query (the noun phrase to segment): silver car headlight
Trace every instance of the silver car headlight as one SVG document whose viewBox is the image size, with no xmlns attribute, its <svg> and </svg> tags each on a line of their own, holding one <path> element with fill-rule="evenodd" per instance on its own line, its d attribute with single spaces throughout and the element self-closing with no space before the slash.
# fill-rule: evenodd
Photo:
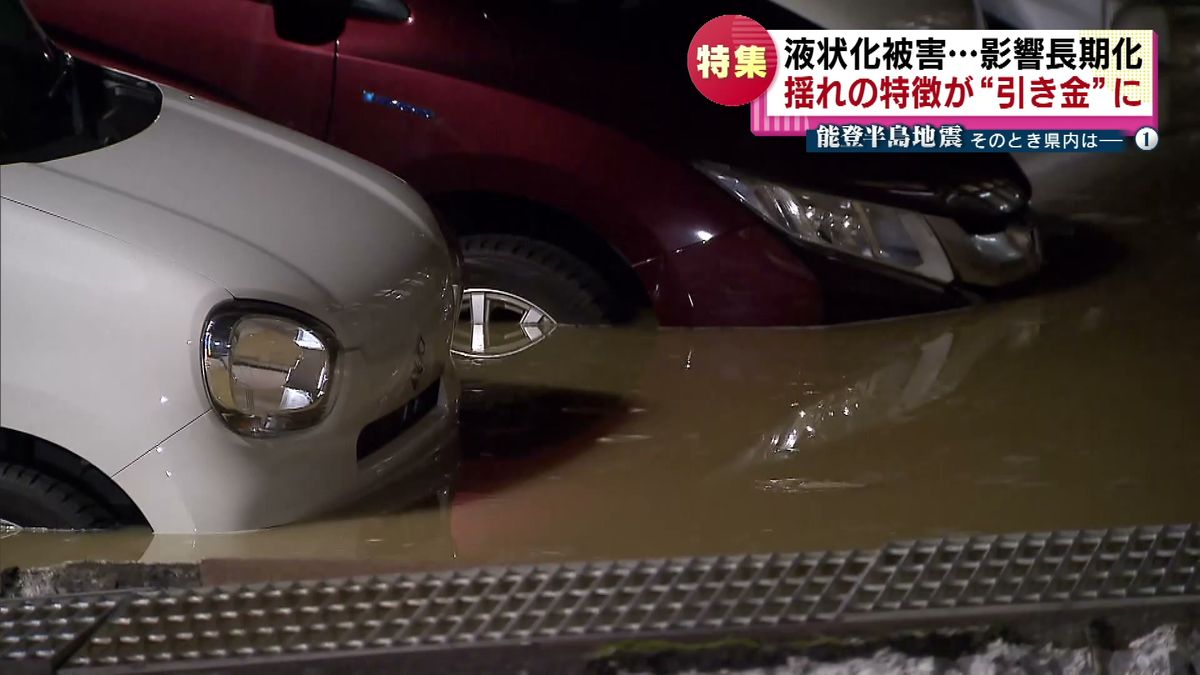
<svg viewBox="0 0 1200 675">
<path fill-rule="evenodd" d="M 212 403 L 229 427 L 240 434 L 259 437 L 310 427 L 318 423 L 328 412 L 332 397 L 336 348 L 331 331 L 313 318 L 259 304 L 232 304 L 213 313 L 205 323 L 202 341 L 202 360 L 205 384 Z"/>
<path fill-rule="evenodd" d="M 699 163 L 696 167 L 770 224 L 800 243 L 829 249 L 916 274 L 941 283 L 954 281 L 954 272 L 942 246 L 925 216 L 920 213 L 779 184 L 738 173 L 728 167 L 711 163 Z"/>
</svg>

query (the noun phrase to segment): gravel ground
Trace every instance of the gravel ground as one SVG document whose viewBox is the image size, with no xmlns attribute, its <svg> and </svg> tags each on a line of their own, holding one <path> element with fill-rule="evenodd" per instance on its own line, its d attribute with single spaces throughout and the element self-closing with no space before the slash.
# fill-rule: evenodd
<svg viewBox="0 0 1200 675">
<path fill-rule="evenodd" d="M 33 598 L 52 595 L 147 588 L 186 588 L 200 585 L 199 567 L 195 564 L 159 564 L 92 562 L 78 562 L 46 567 L 26 568 L 11 567 L 0 570 L 0 599 L 13 598 Z"/>
<path fill-rule="evenodd" d="M 1194 675 L 1200 672 L 1200 629 L 1165 625 L 1129 643 L 1128 649 L 1109 652 L 1086 649 L 1060 649 L 1049 646 L 1036 647 L 995 641 L 978 653 L 961 656 L 955 659 L 907 655 L 891 649 L 884 649 L 871 656 L 832 661 L 817 660 L 806 656 L 792 656 L 781 666 L 763 669 L 704 671 L 750 675 L 873 675 L 877 674 L 948 675 L 1000 675 L 1017 674 L 1042 675 Z M 689 671 L 694 675 L 700 675 L 701 671 Z M 1098 659 L 1102 668 L 1095 667 Z"/>
</svg>

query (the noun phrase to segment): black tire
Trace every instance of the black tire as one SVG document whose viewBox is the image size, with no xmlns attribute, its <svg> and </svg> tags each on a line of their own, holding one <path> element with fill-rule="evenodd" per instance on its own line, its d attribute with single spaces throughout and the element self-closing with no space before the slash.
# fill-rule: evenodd
<svg viewBox="0 0 1200 675">
<path fill-rule="evenodd" d="M 528 300 L 549 314 L 557 323 L 579 325 L 603 325 L 613 323 L 616 309 L 614 294 L 603 278 L 589 265 L 561 248 L 545 242 L 522 236 L 498 234 L 480 234 L 461 237 L 461 244 L 464 257 L 464 285 L 468 288 L 488 288 L 508 292 Z"/>
<path fill-rule="evenodd" d="M 40 527 L 56 529 L 92 529 L 112 527 L 116 521 L 112 513 L 89 496 L 70 485 L 31 468 L 12 463 L 0 462 L 0 518 L 22 527 Z"/>
</svg>

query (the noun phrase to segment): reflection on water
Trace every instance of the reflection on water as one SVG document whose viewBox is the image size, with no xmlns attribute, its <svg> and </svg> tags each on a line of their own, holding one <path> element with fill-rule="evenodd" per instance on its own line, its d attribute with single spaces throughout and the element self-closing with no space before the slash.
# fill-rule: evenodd
<svg viewBox="0 0 1200 675">
<path fill-rule="evenodd" d="M 883 425 L 902 421 L 919 408 L 954 392 L 979 358 L 1006 347 L 1011 349 L 1027 345 L 1036 337 L 1040 322 L 1036 316 L 1024 318 L 1003 313 L 987 313 L 935 333 L 932 337 L 916 337 L 906 344 L 883 347 L 892 355 L 885 357 L 885 363 L 844 387 L 836 387 L 828 394 L 800 408 L 792 419 L 769 436 L 754 455 L 755 459 L 805 450 Z"/>
<path fill-rule="evenodd" d="M 400 509 L 419 490 L 410 482 L 323 521 L 255 533 L 196 537 L 152 536 L 145 532 L 20 534 L 0 540 L 0 566 L 85 558 L 169 560 L 233 557 L 395 559 L 404 564 L 431 565 L 875 546 L 889 539 L 950 534 L 1200 520 L 1195 488 L 1200 471 L 1200 212 L 1193 173 L 1174 170 L 1159 160 L 1120 155 L 1109 183 L 1144 190 L 1145 199 L 1066 188 L 1046 192 L 1064 213 L 1106 213 L 1067 224 L 1089 234 L 1058 250 L 1057 270 L 1082 272 L 1022 299 L 949 314 L 814 330 L 560 330 L 514 358 L 465 363 L 464 453 L 451 508 Z M 1055 164 L 1045 171 L 1058 179 L 1100 180 L 1095 159 L 1075 174 Z"/>
</svg>

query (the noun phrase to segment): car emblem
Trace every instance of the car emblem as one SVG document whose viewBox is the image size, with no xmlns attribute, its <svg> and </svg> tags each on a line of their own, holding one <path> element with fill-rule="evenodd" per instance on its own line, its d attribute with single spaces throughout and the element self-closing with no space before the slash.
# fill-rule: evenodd
<svg viewBox="0 0 1200 675">
<path fill-rule="evenodd" d="M 387 97 L 368 90 L 362 90 L 362 101 L 369 104 L 378 105 L 409 114 L 428 120 L 434 119 L 437 115 L 432 109 L 426 108 L 401 100 Z"/>
</svg>

